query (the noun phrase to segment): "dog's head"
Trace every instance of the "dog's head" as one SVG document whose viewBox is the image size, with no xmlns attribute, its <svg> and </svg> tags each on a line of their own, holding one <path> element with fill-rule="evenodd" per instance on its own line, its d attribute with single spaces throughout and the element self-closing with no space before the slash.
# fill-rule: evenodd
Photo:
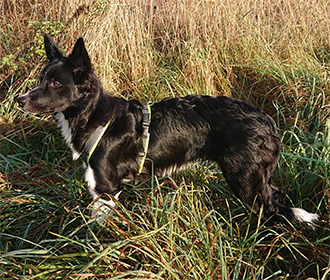
<svg viewBox="0 0 330 280">
<path fill-rule="evenodd" d="M 75 107 L 85 99 L 87 94 L 87 91 L 83 89 L 93 71 L 92 70 L 91 62 L 86 49 L 82 38 L 78 39 L 71 54 L 66 58 L 50 36 L 46 34 L 44 37 L 44 42 L 46 54 L 49 60 L 49 64 L 42 71 L 39 85 L 35 88 L 18 98 L 19 105 L 25 110 L 32 113 L 53 113 L 62 112 L 70 107 Z"/>
</svg>

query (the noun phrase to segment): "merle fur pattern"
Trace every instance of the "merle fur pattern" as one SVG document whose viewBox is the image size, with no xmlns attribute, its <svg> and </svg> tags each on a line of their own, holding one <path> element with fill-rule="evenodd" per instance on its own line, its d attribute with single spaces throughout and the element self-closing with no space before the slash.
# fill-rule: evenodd
<svg viewBox="0 0 330 280">
<path fill-rule="evenodd" d="M 51 37 L 45 34 L 44 41 L 49 63 L 42 72 L 40 85 L 17 99 L 21 107 L 32 113 L 48 113 L 53 114 L 68 144 L 71 148 L 75 159 L 80 156 L 89 137 L 98 126 L 103 126 L 113 117 L 111 124 L 102 138 L 91 158 L 86 170 L 86 180 L 94 200 L 101 194 L 111 194 L 118 198 L 123 182 L 136 183 L 150 177 L 152 163 L 156 175 L 165 176 L 186 166 L 198 159 L 205 159 L 217 162 L 230 188 L 247 207 L 257 214 L 263 204 L 263 218 L 267 219 L 278 213 L 295 225 L 305 222 L 315 222 L 318 216 L 299 208 L 292 208 L 285 206 L 285 196 L 279 189 L 271 184 L 271 178 L 278 162 L 281 148 L 279 135 L 274 120 L 264 112 L 243 102 L 222 96 L 215 97 L 209 96 L 190 95 L 182 98 L 169 98 L 151 105 L 150 142 L 146 161 L 141 175 L 137 175 L 141 160 L 139 154 L 143 149 L 142 104 L 136 100 L 128 101 L 105 92 L 93 71 L 90 59 L 82 38 L 78 39 L 71 54 L 66 58 Z M 103 198 L 102 203 L 114 206 L 114 202 Z"/>
</svg>

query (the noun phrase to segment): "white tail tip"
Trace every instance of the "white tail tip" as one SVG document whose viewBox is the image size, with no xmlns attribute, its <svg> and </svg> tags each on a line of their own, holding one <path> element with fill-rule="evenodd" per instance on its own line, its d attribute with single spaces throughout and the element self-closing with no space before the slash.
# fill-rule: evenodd
<svg viewBox="0 0 330 280">
<path fill-rule="evenodd" d="M 319 217 L 317 214 L 310 213 L 304 210 L 305 209 L 297 208 L 291 208 L 292 211 L 295 217 L 299 222 L 314 223 L 318 221 Z"/>
</svg>

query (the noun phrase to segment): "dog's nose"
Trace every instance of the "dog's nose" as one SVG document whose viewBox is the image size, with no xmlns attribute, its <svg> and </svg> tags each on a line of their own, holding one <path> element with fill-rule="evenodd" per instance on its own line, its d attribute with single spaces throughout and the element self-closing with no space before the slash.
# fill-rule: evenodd
<svg viewBox="0 0 330 280">
<path fill-rule="evenodd" d="M 23 95 L 20 97 L 19 97 L 17 101 L 20 107 L 24 107 L 25 104 L 27 100 L 27 97 Z"/>
</svg>

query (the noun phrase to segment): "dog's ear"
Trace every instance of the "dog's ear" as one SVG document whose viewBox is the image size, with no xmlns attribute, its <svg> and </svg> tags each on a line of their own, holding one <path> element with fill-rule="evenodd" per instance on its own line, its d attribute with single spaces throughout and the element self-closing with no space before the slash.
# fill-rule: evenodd
<svg viewBox="0 0 330 280">
<path fill-rule="evenodd" d="M 64 56 L 60 50 L 59 48 L 51 37 L 50 35 L 46 34 L 44 36 L 44 43 L 46 54 L 50 62 L 54 61 L 55 60 L 61 60 L 65 57 Z"/>
<path fill-rule="evenodd" d="M 92 69 L 91 61 L 90 59 L 83 40 L 82 38 L 79 38 L 76 43 L 72 52 L 68 57 L 66 61 L 67 61 L 72 69 L 73 72 L 76 77 L 82 79 L 87 78 Z"/>
</svg>

